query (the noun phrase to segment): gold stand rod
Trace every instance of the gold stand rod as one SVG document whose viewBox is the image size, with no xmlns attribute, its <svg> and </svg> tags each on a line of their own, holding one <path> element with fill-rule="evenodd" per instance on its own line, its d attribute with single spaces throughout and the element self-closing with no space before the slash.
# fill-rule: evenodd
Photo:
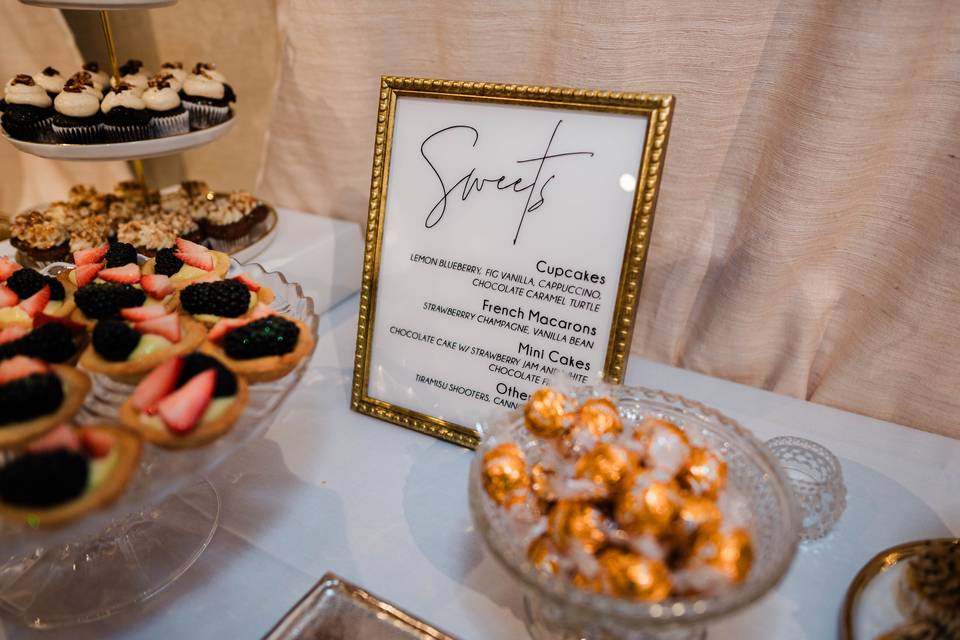
<svg viewBox="0 0 960 640">
<path fill-rule="evenodd" d="M 143 163 L 140 159 L 136 159 L 132 160 L 132 164 L 136 179 L 140 186 L 142 192 L 144 205 L 149 205 L 149 194 L 146 179 Z"/>
</svg>

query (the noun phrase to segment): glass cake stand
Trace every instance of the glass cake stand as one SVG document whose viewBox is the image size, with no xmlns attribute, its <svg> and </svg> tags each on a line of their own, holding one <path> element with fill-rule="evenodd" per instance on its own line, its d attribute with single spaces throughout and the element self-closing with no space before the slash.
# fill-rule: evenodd
<svg viewBox="0 0 960 640">
<path fill-rule="evenodd" d="M 0 521 L 0 609 L 34 628 L 44 628 L 69 625 L 105 618 L 128 606 L 149 599 L 183 574 L 198 558 L 212 538 L 219 522 L 220 500 L 215 488 L 203 477 L 245 443 L 262 434 L 274 420 L 281 405 L 303 376 L 309 356 L 292 372 L 278 381 L 250 385 L 249 405 L 229 433 L 201 448 L 173 451 L 145 444 L 139 469 L 116 502 L 61 528 L 36 530 Z M 274 291 L 273 309 L 302 320 L 315 335 L 319 323 L 312 299 L 305 296 L 300 284 L 288 282 L 281 273 L 265 271 L 258 263 L 240 264 L 232 260 L 231 273 L 244 272 Z M 115 422 L 118 409 L 133 388 L 93 374 L 93 387 L 77 419 L 78 423 Z M 55 272 L 64 267 L 51 265 L 44 272 Z"/>
<path fill-rule="evenodd" d="M 590 396 L 609 396 L 618 406 L 626 425 L 636 424 L 647 416 L 666 418 L 718 454 L 728 464 L 728 491 L 742 498 L 749 509 L 754 550 L 753 566 L 745 581 L 713 597 L 674 598 L 655 603 L 635 602 L 579 589 L 572 584 L 538 571 L 527 559 L 524 544 L 499 507 L 483 492 L 481 476 L 483 452 L 504 441 L 523 442 L 530 437 L 520 412 L 514 412 L 497 421 L 483 425 L 484 441 L 473 459 L 469 479 L 470 506 L 473 519 L 492 555 L 524 586 L 526 622 L 530 635 L 537 640 L 654 640 L 703 640 L 708 622 L 731 613 L 757 600 L 780 581 L 793 560 L 801 536 L 801 513 L 788 476 L 770 450 L 737 422 L 710 408 L 677 395 L 639 387 L 581 387 L 569 393 L 579 402 Z"/>
</svg>

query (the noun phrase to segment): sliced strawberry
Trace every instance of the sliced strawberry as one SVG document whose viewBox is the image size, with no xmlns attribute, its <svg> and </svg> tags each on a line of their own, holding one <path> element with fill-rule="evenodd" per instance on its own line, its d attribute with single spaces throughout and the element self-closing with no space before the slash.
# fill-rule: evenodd
<svg viewBox="0 0 960 640">
<path fill-rule="evenodd" d="M 184 253 L 201 254 L 208 254 L 209 250 L 206 246 L 193 242 L 181 237 L 175 239 L 177 250 Z"/>
<path fill-rule="evenodd" d="M 0 344 L 4 344 L 18 339 L 29 333 L 29 330 L 23 327 L 14 325 L 0 330 Z"/>
<path fill-rule="evenodd" d="M 87 329 L 86 325 L 70 320 L 69 317 L 60 317 L 50 316 L 41 312 L 41 313 L 33 317 L 33 328 L 35 329 L 51 323 L 61 324 L 75 332 L 82 332 Z"/>
<path fill-rule="evenodd" d="M 238 318 L 221 318 L 210 330 L 207 337 L 210 341 L 216 342 L 220 340 L 231 331 L 244 325 L 251 321 L 249 318 L 244 319 Z"/>
<path fill-rule="evenodd" d="M 77 287 L 82 287 L 94 281 L 98 274 L 104 267 L 104 263 L 87 263 L 76 267 L 74 271 L 74 275 Z"/>
<path fill-rule="evenodd" d="M 78 266 L 97 263 L 101 262 L 109 249 L 109 244 L 107 243 L 98 247 L 94 247 L 78 251 L 73 253 L 74 263 Z"/>
<path fill-rule="evenodd" d="M 104 269 L 99 272 L 98 276 L 107 282 L 125 284 L 135 284 L 139 282 L 141 277 L 140 267 L 134 263 L 129 263 L 122 266 Z"/>
<path fill-rule="evenodd" d="M 64 449 L 72 451 L 79 451 L 81 445 L 80 438 L 77 433 L 77 430 L 67 423 L 63 423 L 39 438 L 30 442 L 27 447 L 27 451 L 31 453 L 39 453 Z"/>
<path fill-rule="evenodd" d="M 258 302 L 252 311 L 249 312 L 248 317 L 248 321 L 258 320 L 270 316 L 278 315 L 278 312 L 263 303 Z"/>
<path fill-rule="evenodd" d="M 99 429 L 87 428 L 80 431 L 80 440 L 87 453 L 93 458 L 102 458 L 108 456 L 112 450 L 116 442 L 115 436 L 108 432 Z"/>
<path fill-rule="evenodd" d="M 196 375 L 180 388 L 160 401 L 157 406 L 157 411 L 163 421 L 172 432 L 183 433 L 189 431 L 197 426 L 213 396 L 217 374 L 216 369 L 210 368 Z"/>
<path fill-rule="evenodd" d="M 141 334 L 154 334 L 165 338 L 171 342 L 176 343 L 180 341 L 180 324 L 178 315 L 175 313 L 170 313 L 159 317 L 141 321 L 134 324 L 134 329 Z"/>
<path fill-rule="evenodd" d="M 141 286 L 146 293 L 155 299 L 160 300 L 173 293 L 174 289 L 168 276 L 157 274 L 150 274 L 148 275 L 143 275 L 140 282 Z"/>
<path fill-rule="evenodd" d="M 48 365 L 44 362 L 40 360 L 23 356 L 17 356 L 0 362 L 0 385 L 4 383 L 38 373 L 46 373 L 50 370 Z"/>
<path fill-rule="evenodd" d="M 208 253 L 204 254 L 196 253 L 187 253 L 182 251 L 178 251 L 173 254 L 186 264 L 207 271 L 212 271 L 214 266 L 214 258 Z"/>
<path fill-rule="evenodd" d="M 183 365 L 183 357 L 176 357 L 162 363 L 141 380 L 131 396 L 131 402 L 136 409 L 143 412 L 155 407 L 158 402 L 173 391 Z"/>
<path fill-rule="evenodd" d="M 259 291 L 261 289 L 261 285 L 254 281 L 251 277 L 244 273 L 242 273 L 232 278 L 244 284 L 250 291 L 255 292 Z"/>
<path fill-rule="evenodd" d="M 41 313 L 46 307 L 50 300 L 50 289 L 49 285 L 44 285 L 39 291 L 32 296 L 20 302 L 18 306 L 26 311 L 29 316 L 34 317 Z"/>
<path fill-rule="evenodd" d="M 5 285 L 0 284 L 0 308 L 15 306 L 19 301 L 19 297 L 15 292 Z"/>
<path fill-rule="evenodd" d="M 168 312 L 160 305 L 145 306 L 128 308 L 121 309 L 120 313 L 124 319 L 135 322 L 144 321 L 166 315 Z"/>
<path fill-rule="evenodd" d="M 5 281 L 16 271 L 22 268 L 19 264 L 4 255 L 3 257 L 0 257 L 0 281 Z"/>
</svg>

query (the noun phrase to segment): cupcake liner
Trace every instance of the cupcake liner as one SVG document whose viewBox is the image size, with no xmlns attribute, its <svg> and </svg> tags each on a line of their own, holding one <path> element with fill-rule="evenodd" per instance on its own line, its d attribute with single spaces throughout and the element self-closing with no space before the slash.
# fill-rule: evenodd
<svg viewBox="0 0 960 640">
<path fill-rule="evenodd" d="M 151 138 L 149 122 L 142 124 L 120 125 L 106 124 L 102 125 L 104 135 L 104 139 L 108 142 L 126 142 L 142 140 Z"/>
<path fill-rule="evenodd" d="M 209 226 L 204 226 L 207 231 L 207 241 L 211 248 L 217 251 L 230 254 L 248 247 L 260 240 L 265 236 L 268 229 L 268 223 L 265 216 L 263 219 L 255 221 L 244 233 L 235 237 L 226 238 L 213 236 L 209 234 Z"/>
<path fill-rule="evenodd" d="M 196 130 L 209 128 L 222 123 L 229 119 L 230 115 L 230 110 L 229 106 L 216 106 L 192 103 L 187 101 L 181 103 L 189 114 L 190 126 L 190 130 Z"/>
<path fill-rule="evenodd" d="M 7 134 L 16 139 L 30 141 L 51 143 L 57 141 L 52 129 L 53 116 L 32 123 L 16 122 L 5 119 L 2 124 Z"/>
<path fill-rule="evenodd" d="M 92 144 L 100 142 L 101 135 L 100 125 L 96 124 L 84 124 L 63 126 L 53 123 L 51 127 L 52 133 L 55 141 L 62 143 L 75 144 Z"/>
<path fill-rule="evenodd" d="M 171 115 L 153 115 L 150 126 L 154 137 L 163 137 L 187 133 L 190 131 L 190 114 L 185 110 L 179 113 Z"/>
</svg>

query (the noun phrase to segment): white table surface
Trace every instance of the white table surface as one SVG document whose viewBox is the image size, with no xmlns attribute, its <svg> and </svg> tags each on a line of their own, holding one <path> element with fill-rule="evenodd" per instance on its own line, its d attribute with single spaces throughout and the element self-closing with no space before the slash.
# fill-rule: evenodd
<svg viewBox="0 0 960 640">
<path fill-rule="evenodd" d="M 327 570 L 335 572 L 463 639 L 525 638 L 519 590 L 485 550 L 468 517 L 466 483 L 471 451 L 349 411 L 357 308 L 362 233 L 355 225 L 283 211 L 277 238 L 258 260 L 303 281 L 321 305 L 336 305 L 321 318 L 318 345 L 307 374 L 264 437 L 247 445 L 220 467 L 213 478 L 223 498 L 222 523 L 209 548 L 183 577 L 145 604 L 101 622 L 65 630 L 31 632 L 0 618 L 0 638 L 260 638 Z M 847 585 L 863 563 L 876 552 L 901 541 L 960 534 L 960 441 L 934 435 L 633 357 L 626 381 L 682 394 L 722 410 L 765 439 L 778 435 L 799 435 L 825 444 L 841 459 L 849 493 L 847 509 L 834 532 L 822 541 L 803 545 L 787 577 L 776 590 L 745 611 L 710 627 L 709 639 L 771 638 L 820 640 L 836 637 L 839 607 Z"/>
</svg>

